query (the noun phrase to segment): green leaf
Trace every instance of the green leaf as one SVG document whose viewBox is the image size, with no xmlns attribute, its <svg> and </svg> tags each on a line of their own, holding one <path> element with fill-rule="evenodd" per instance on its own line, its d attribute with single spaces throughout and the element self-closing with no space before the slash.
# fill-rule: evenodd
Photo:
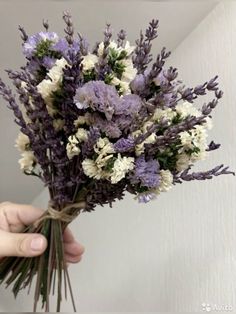
<svg viewBox="0 0 236 314">
<path fill-rule="evenodd" d="M 117 158 L 115 157 L 113 157 L 109 159 L 104 168 L 105 171 L 111 172 L 114 166 L 114 164 Z"/>
</svg>

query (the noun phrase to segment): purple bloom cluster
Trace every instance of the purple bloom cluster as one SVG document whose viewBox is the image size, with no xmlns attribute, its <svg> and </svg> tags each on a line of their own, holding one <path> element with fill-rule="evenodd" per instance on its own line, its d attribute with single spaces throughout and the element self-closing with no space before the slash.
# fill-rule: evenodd
<svg viewBox="0 0 236 314">
<path fill-rule="evenodd" d="M 136 159 L 135 166 L 134 174 L 131 175 L 131 180 L 132 184 L 136 184 L 140 183 L 141 188 L 142 187 L 153 188 L 157 188 L 160 184 L 160 178 L 159 171 L 160 169 L 158 161 L 153 159 L 147 160 L 146 162 L 144 154 Z"/>
</svg>

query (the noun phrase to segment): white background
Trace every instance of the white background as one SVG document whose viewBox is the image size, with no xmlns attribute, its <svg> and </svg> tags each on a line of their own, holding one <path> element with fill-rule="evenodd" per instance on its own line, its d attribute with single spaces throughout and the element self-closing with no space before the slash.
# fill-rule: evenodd
<svg viewBox="0 0 236 314">
<path fill-rule="evenodd" d="M 71 226 L 78 240 L 87 248 L 82 261 L 79 265 L 69 267 L 79 312 L 90 312 L 123 311 L 143 312 L 154 311 L 193 312 L 202 310 L 202 303 L 221 306 L 229 306 L 236 310 L 236 265 L 235 261 L 236 243 L 235 177 L 224 176 L 207 182 L 193 182 L 175 187 L 170 193 L 161 195 L 158 200 L 144 206 L 136 203 L 129 194 L 123 202 L 116 203 L 114 208 L 97 208 L 95 212 L 83 214 Z M 197 85 L 219 73 L 221 85 L 225 93 L 223 100 L 216 110 L 214 117 L 215 128 L 211 132 L 211 137 L 222 144 L 222 148 L 212 153 L 210 160 L 200 163 L 199 168 L 203 169 L 223 163 L 230 165 L 232 169 L 236 169 L 235 155 L 236 151 L 235 139 L 236 129 L 235 119 L 236 115 L 236 2 L 226 2 L 218 5 L 175 50 L 169 62 L 179 68 L 180 76 L 190 86 Z M 13 302 L 10 293 L 2 289 L 0 297 L 2 311 L 30 311 L 32 303 L 30 298 Z M 45 208 L 47 201 L 47 195 L 44 191 L 33 203 Z M 63 311 L 72 311 L 69 302 L 63 306 Z"/>
</svg>

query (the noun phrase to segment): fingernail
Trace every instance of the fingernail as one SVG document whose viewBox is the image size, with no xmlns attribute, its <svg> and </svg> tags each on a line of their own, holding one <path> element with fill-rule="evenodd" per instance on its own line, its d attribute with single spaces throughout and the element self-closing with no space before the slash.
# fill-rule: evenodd
<svg viewBox="0 0 236 314">
<path fill-rule="evenodd" d="M 42 250 L 44 245 L 44 241 L 43 238 L 39 237 L 35 238 L 33 238 L 31 242 L 31 249 L 34 251 L 40 251 Z"/>
</svg>

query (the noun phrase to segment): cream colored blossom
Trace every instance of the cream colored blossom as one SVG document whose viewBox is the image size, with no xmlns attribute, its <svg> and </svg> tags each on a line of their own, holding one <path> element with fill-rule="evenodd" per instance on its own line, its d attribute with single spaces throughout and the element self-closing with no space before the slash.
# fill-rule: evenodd
<svg viewBox="0 0 236 314">
<path fill-rule="evenodd" d="M 81 63 L 83 66 L 83 71 L 88 71 L 93 69 L 98 61 L 98 57 L 94 54 L 89 53 L 88 55 L 84 56 L 82 61 Z"/>
<path fill-rule="evenodd" d="M 129 83 L 134 79 L 137 74 L 137 69 L 135 68 L 134 67 L 132 60 L 133 59 L 125 59 L 120 61 L 125 67 L 124 73 L 122 74 L 121 81 L 127 82 Z"/>
<path fill-rule="evenodd" d="M 74 122 L 74 126 L 77 127 L 81 126 L 79 125 L 87 124 L 87 120 L 85 116 L 79 116 Z"/>
<path fill-rule="evenodd" d="M 134 158 L 130 157 L 121 157 L 120 153 L 119 155 L 118 153 L 118 157 L 115 162 L 112 170 L 111 177 L 111 183 L 114 184 L 115 184 L 125 177 L 128 172 L 134 169 Z"/>
<path fill-rule="evenodd" d="M 67 153 L 68 158 L 71 159 L 75 156 L 80 154 L 80 148 L 78 146 L 79 142 L 75 135 L 73 135 L 68 138 L 68 142 L 66 147 Z"/>
<path fill-rule="evenodd" d="M 91 178 L 95 178 L 100 179 L 101 177 L 102 172 L 101 170 L 99 175 L 99 170 L 95 162 L 91 159 L 85 159 L 82 163 L 82 169 L 83 167 L 84 174 Z"/>
<path fill-rule="evenodd" d="M 129 56 L 133 53 L 136 48 L 135 46 L 131 46 L 129 41 L 126 41 L 126 43 L 124 49 L 126 52 L 128 57 Z"/>
<path fill-rule="evenodd" d="M 132 54 L 136 47 L 135 46 L 131 46 L 129 41 L 126 41 L 124 49 L 123 47 L 118 47 L 118 45 L 115 41 L 111 41 L 108 48 L 116 50 L 118 52 L 125 51 L 128 57 Z M 99 44 L 98 51 L 98 56 L 102 57 L 104 50 L 104 42 L 102 42 Z"/>
<path fill-rule="evenodd" d="M 28 147 L 30 143 L 29 137 L 21 132 L 18 135 L 18 136 L 15 143 L 16 143 L 15 147 L 17 147 L 20 152 L 24 152 L 29 149 L 28 148 Z"/>
<path fill-rule="evenodd" d="M 208 146 L 207 143 L 207 136 L 208 136 L 206 127 L 207 127 L 206 123 L 205 125 L 196 125 L 195 128 L 191 129 L 192 130 L 182 132 L 179 134 L 181 142 L 181 147 L 178 152 L 179 152 L 178 158 L 176 166 L 177 171 L 181 171 L 187 169 L 189 165 L 199 160 L 204 160 L 207 156 L 208 152 L 207 154 L 206 150 Z M 195 152 L 194 149 L 199 149 Z M 192 154 L 191 150 L 193 150 Z M 190 153 L 186 153 L 189 152 L 190 150 Z"/>
<path fill-rule="evenodd" d="M 160 170 L 160 177 L 161 179 L 159 187 L 156 190 L 157 193 L 169 191 L 172 188 L 173 184 L 173 177 L 172 173 L 168 170 Z"/>
<path fill-rule="evenodd" d="M 81 142 L 86 141 L 88 138 L 88 131 L 83 128 L 78 128 L 76 135 L 76 138 Z"/>
<path fill-rule="evenodd" d="M 111 154 L 115 152 L 113 145 L 109 140 L 107 137 L 102 138 L 100 137 L 97 141 L 95 145 L 94 146 L 94 150 L 98 155 L 103 156 L 109 154 Z"/>
<path fill-rule="evenodd" d="M 67 62 L 64 58 L 60 58 L 62 59 L 57 60 L 55 64 L 49 71 L 48 75 L 46 75 L 50 78 L 44 80 L 38 84 L 37 89 L 38 91 L 41 95 L 45 102 L 47 106 L 49 114 L 52 115 L 56 112 L 54 107 L 53 109 L 52 105 L 52 101 L 53 99 L 51 94 L 59 89 L 63 79 L 63 70 L 68 63 Z"/>
<path fill-rule="evenodd" d="M 143 152 L 144 154 L 145 149 L 144 144 L 154 144 L 156 142 L 157 136 L 155 133 L 153 133 L 148 137 L 141 143 L 136 145 L 135 148 L 136 156 L 140 156 Z"/>
<path fill-rule="evenodd" d="M 193 116 L 198 117 L 202 114 L 201 113 L 193 104 L 186 101 L 185 102 L 177 104 L 175 108 L 177 113 L 183 118 L 185 118 L 190 115 Z"/>
<path fill-rule="evenodd" d="M 36 159 L 32 151 L 26 151 L 22 153 L 22 157 L 19 161 L 20 167 L 22 171 L 28 172 L 32 172 L 34 168 L 36 163 Z"/>
<path fill-rule="evenodd" d="M 114 77 L 111 82 L 111 85 L 118 86 L 119 88 L 119 92 L 123 95 L 127 95 L 131 93 L 130 84 L 129 82 L 123 81 L 119 79 L 116 77 Z"/>
<path fill-rule="evenodd" d="M 184 170 L 188 168 L 191 163 L 191 157 L 185 153 L 182 153 L 178 155 L 178 158 L 176 164 L 176 170 L 179 172 Z"/>
<path fill-rule="evenodd" d="M 170 108 L 163 109 L 159 108 L 157 108 L 154 113 L 153 117 L 152 118 L 153 121 L 157 121 L 158 122 L 162 120 L 167 120 L 170 124 L 175 116 L 176 116 L 176 112 L 174 111 Z"/>
</svg>

